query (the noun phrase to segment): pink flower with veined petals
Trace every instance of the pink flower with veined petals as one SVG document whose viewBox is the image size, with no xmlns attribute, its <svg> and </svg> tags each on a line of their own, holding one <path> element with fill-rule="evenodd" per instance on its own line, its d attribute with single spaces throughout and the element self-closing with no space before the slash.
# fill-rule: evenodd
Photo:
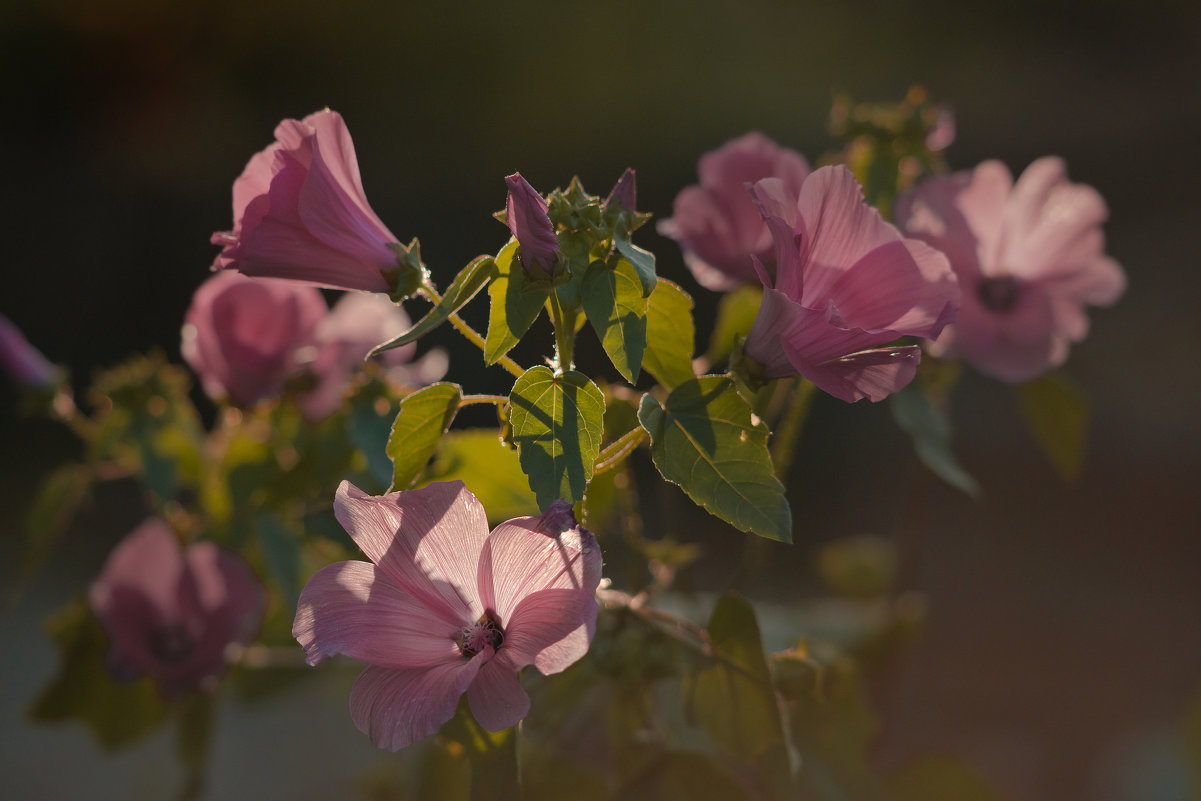
<svg viewBox="0 0 1201 801">
<path fill-rule="evenodd" d="M 309 360 L 303 366 L 315 378 L 315 385 L 299 397 L 299 405 L 306 419 L 313 421 L 324 419 L 341 407 L 344 394 L 352 376 L 362 369 L 368 353 L 376 346 L 400 335 L 412 326 L 404 309 L 383 295 L 349 292 L 342 296 L 313 330 L 311 345 L 301 350 L 298 355 Z M 425 386 L 442 378 L 448 366 L 446 352 L 440 349 L 432 349 L 415 361 L 416 344 L 411 344 L 385 351 L 374 358 L 382 366 L 385 377 L 397 384 L 410 387 Z"/>
<path fill-rule="evenodd" d="M 198 288 L 185 317 L 181 346 L 182 355 L 200 378 L 206 393 L 213 399 L 226 399 L 239 407 L 249 407 L 282 393 L 286 380 L 298 372 L 297 352 L 311 341 L 315 329 L 328 313 L 328 307 L 319 290 L 313 287 L 282 281 L 252 279 L 233 272 L 215 274 Z"/>
<path fill-rule="evenodd" d="M 211 542 L 196 542 L 183 550 L 174 533 L 160 519 L 152 518 L 140 525 L 113 550 L 89 592 L 90 606 L 110 636 L 109 664 L 114 673 L 125 679 L 147 674 L 155 678 L 164 697 L 174 697 L 192 689 L 212 690 L 238 645 L 249 643 L 258 633 L 265 607 L 264 591 L 239 557 Z"/>
<path fill-rule="evenodd" d="M 325 109 L 301 120 L 283 120 L 274 132 L 277 141 L 253 157 L 233 186 L 234 230 L 214 233 L 211 242 L 224 248 L 214 263 L 214 269 L 235 269 L 252 276 L 285 278 L 332 288 L 387 292 L 391 288 L 383 273 L 397 267 L 397 254 L 388 246 L 398 241 L 369 206 L 363 189 L 353 143 L 341 115 Z"/>
<path fill-rule="evenodd" d="M 949 258 L 964 291 L 958 319 L 930 346 L 933 354 L 961 357 L 992 377 L 1013 382 L 1029 380 L 1066 361 L 1070 342 L 1082 341 L 1088 331 L 1085 305 L 1107 306 L 1115 302 L 1125 290 L 1125 276 L 1119 265 L 1105 254 L 1101 225 L 1108 215 L 1104 199 L 1090 186 L 1069 182 L 1063 160 L 1048 156 L 1034 161 L 1014 183 L 1008 169 L 998 161 L 986 161 L 972 171 L 927 181 L 897 200 L 897 221 L 908 233 L 942 250 Z"/>
<path fill-rule="evenodd" d="M 518 671 L 531 663 L 544 675 L 562 671 L 586 654 L 595 629 L 597 607 L 594 595 L 601 573 L 601 554 L 592 534 L 577 525 L 566 502 L 556 501 L 544 515 L 506 520 L 489 533 L 484 508 L 461 482 L 436 483 L 420 489 L 372 497 L 343 481 L 334 502 L 336 517 L 372 562 L 351 561 L 332 564 L 311 577 L 300 596 L 293 632 L 312 665 L 338 653 L 369 663 L 351 690 L 350 709 L 355 724 L 379 747 L 395 751 L 433 733 L 452 717 L 464 692 L 476 721 L 491 732 L 515 725 L 526 715 L 530 702 L 518 679 Z"/>
<path fill-rule="evenodd" d="M 959 286 L 945 256 L 922 242 L 905 238 L 864 201 L 860 185 L 848 168 L 840 165 L 817 169 L 806 179 L 797 198 L 779 179 L 764 179 L 753 186 L 752 193 L 773 235 L 777 264 L 775 284 L 756 261 L 765 289 L 762 305 L 744 345 L 744 353 L 762 364 L 762 378 L 776 378 L 799 373 L 828 393 L 849 402 L 866 397 L 876 402 L 904 387 L 913 377 L 921 353 L 917 346 L 880 347 L 902 336 L 935 337 L 953 317 L 959 304 Z"/>
<path fill-rule="evenodd" d="M 768 177 L 780 178 L 794 200 L 811 168 L 802 154 L 780 146 L 762 133 L 751 132 L 702 155 L 697 170 L 700 183 L 681 190 L 674 200 L 672 217 L 661 221 L 657 227 L 658 233 L 676 240 L 683 249 L 685 262 L 698 282 L 709 290 L 722 291 L 759 280 L 751 260 L 756 257 L 765 264 L 772 263 L 773 249 L 771 233 L 746 191 L 746 185 Z"/>
</svg>

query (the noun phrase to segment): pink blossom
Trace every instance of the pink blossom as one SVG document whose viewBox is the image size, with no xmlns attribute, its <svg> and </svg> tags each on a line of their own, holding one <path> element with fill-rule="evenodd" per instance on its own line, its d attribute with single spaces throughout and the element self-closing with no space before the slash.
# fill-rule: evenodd
<svg viewBox="0 0 1201 801">
<path fill-rule="evenodd" d="M 586 654 L 595 629 L 597 610 L 594 594 L 600 578 L 601 556 L 593 535 L 577 525 L 566 502 L 556 501 L 544 516 L 510 519 L 489 533 L 484 508 L 461 482 L 436 483 L 420 489 L 372 497 L 344 481 L 335 496 L 335 516 L 371 561 L 335 562 L 312 576 L 300 596 L 293 632 L 312 665 L 338 653 L 369 663 L 351 690 L 350 711 L 355 724 L 379 747 L 395 751 L 435 732 L 453 716 L 464 691 L 475 720 L 491 732 L 517 724 L 526 714 L 530 704 L 517 673 L 531 663 L 544 675 L 562 671 Z"/>
<path fill-rule="evenodd" d="M 239 407 L 249 407 L 282 393 L 287 379 L 299 370 L 297 351 L 309 344 L 317 326 L 328 313 L 326 302 L 317 288 L 289 282 L 248 278 L 234 272 L 223 272 L 209 278 L 196 292 L 185 317 L 181 348 L 184 357 L 198 375 L 207 394 L 214 399 L 225 399 Z"/>
<path fill-rule="evenodd" d="M 0 315 L 0 367 L 19 383 L 29 387 L 47 387 L 54 384 L 58 371 L 24 336 L 18 327 L 3 315 Z"/>
<path fill-rule="evenodd" d="M 123 679 L 148 674 L 156 679 L 164 696 L 173 697 L 195 688 L 211 690 L 238 648 L 256 637 L 264 612 L 265 594 L 246 565 L 234 554 L 209 542 L 199 542 L 182 549 L 174 533 L 160 520 L 152 517 L 140 525 L 113 550 L 89 592 L 90 606 L 110 636 L 109 665 Z"/>
<path fill-rule="evenodd" d="M 548 214 L 548 207 L 544 198 L 517 172 L 505 178 L 508 189 L 506 205 L 506 219 L 512 235 L 518 240 L 522 265 L 527 275 L 552 275 L 561 249 Z"/>
<path fill-rule="evenodd" d="M 921 354 L 917 346 L 880 347 L 902 336 L 935 337 L 954 316 L 959 300 L 958 284 L 945 256 L 921 242 L 904 238 L 864 201 L 860 185 L 845 166 L 820 167 L 805 180 L 797 199 L 780 179 L 766 178 L 751 189 L 775 240 L 777 264 L 775 283 L 761 270 L 765 290 L 762 305 L 743 348 L 747 355 L 761 363 L 765 379 L 800 373 L 828 393 L 849 402 L 866 397 L 877 402 L 911 381 Z"/>
<path fill-rule="evenodd" d="M 1066 361 L 1070 343 L 1083 340 L 1089 328 L 1084 306 L 1113 304 L 1125 289 L 1125 276 L 1119 265 L 1105 254 L 1101 223 L 1109 216 L 1103 198 L 1090 186 L 1069 182 L 1063 160 L 1047 156 L 1032 163 L 1014 184 L 1009 170 L 998 161 L 987 161 L 970 171 L 927 181 L 897 200 L 897 221 L 908 233 L 942 250 L 949 258 L 964 291 L 959 316 L 930 347 L 934 354 L 963 358 L 982 371 L 1011 383 L 1030 379 Z"/>
<path fill-rule="evenodd" d="M 351 292 L 344 294 L 325 317 L 315 326 L 309 346 L 298 351 L 297 358 L 315 380 L 314 386 L 299 397 L 300 409 L 308 420 L 320 420 L 335 412 L 342 404 L 344 393 L 353 375 L 362 369 L 368 353 L 376 346 L 400 335 L 411 327 L 411 322 L 402 308 L 383 295 Z M 442 378 L 449 364 L 444 350 L 434 348 L 414 362 L 416 345 L 411 343 L 382 353 L 375 358 L 384 370 L 385 377 L 393 383 L 407 387 L 425 386 Z"/>
<path fill-rule="evenodd" d="M 332 288 L 387 292 L 390 288 L 384 273 L 397 267 L 397 254 L 388 246 L 398 241 L 370 208 L 362 186 L 353 143 L 341 115 L 325 109 L 301 120 L 283 120 L 275 130 L 276 142 L 252 158 L 233 187 L 234 231 L 214 233 L 211 242 L 224 248 L 214 263 L 214 269 L 232 268 L 251 276 L 285 278 Z"/>
<path fill-rule="evenodd" d="M 811 168 L 802 154 L 782 147 L 761 133 L 751 132 L 703 155 L 698 164 L 699 185 L 688 186 L 675 197 L 672 217 L 660 222 L 657 229 L 662 235 L 675 239 L 683 249 L 685 262 L 701 285 L 716 291 L 723 291 L 744 283 L 756 283 L 757 277 L 751 257 L 772 265 L 773 249 L 771 233 L 746 191 L 746 184 L 770 177 L 779 178 L 794 200 Z"/>
</svg>

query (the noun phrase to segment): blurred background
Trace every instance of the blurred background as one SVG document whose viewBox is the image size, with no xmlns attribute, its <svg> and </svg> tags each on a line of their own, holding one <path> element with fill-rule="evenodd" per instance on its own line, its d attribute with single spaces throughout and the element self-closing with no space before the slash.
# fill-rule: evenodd
<svg viewBox="0 0 1201 801">
<path fill-rule="evenodd" d="M 354 137 L 366 191 L 376 212 L 401 239 L 420 236 L 423 256 L 442 284 L 475 254 L 496 251 L 508 234 L 490 215 L 504 204 L 503 176 L 517 170 L 544 192 L 576 176 L 602 196 L 628 165 L 638 171 L 639 208 L 664 218 L 702 153 L 754 128 L 814 159 L 837 145 L 826 132 L 834 95 L 898 102 L 913 83 L 955 106 L 958 136 L 945 155 L 955 169 L 998 157 L 1016 173 L 1042 154 L 1064 156 L 1074 180 L 1094 185 L 1110 203 L 1109 251 L 1126 269 L 1130 288 L 1117 307 L 1093 312 L 1090 339 L 1075 348 L 1064 371 L 1091 399 L 1087 463 L 1077 484 L 1063 483 L 1024 430 L 1017 398 L 1007 387 L 968 373 L 953 397 L 957 453 L 986 490 L 976 503 L 923 470 L 885 408 L 818 399 L 789 480 L 798 544 L 774 547 L 755 601 L 777 605 L 811 589 L 818 546 L 854 534 L 886 536 L 900 549 L 902 587 L 925 594 L 929 612 L 924 632 L 874 681 L 872 694 L 883 721 L 874 752 L 885 771 L 928 752 L 957 756 L 1013 801 L 1187 799 L 1201 796 L 1201 520 L 1195 503 L 1201 466 L 1201 290 L 1196 233 L 1201 210 L 1201 16 L 1189 0 L 1005 3 L 717 0 L 411 3 L 359 0 L 8 0 L 0 6 L 4 174 L 5 275 L 0 310 L 83 388 L 94 370 L 156 345 L 176 363 L 182 315 L 216 253 L 208 235 L 231 226 L 230 185 L 281 120 L 329 107 L 342 113 Z M 77 726 L 33 727 L 25 711 L 56 665 L 39 619 L 85 582 L 109 548 L 141 515 L 101 498 L 95 530 L 77 531 L 36 587 L 0 612 L 0 636 L 9 647 L 0 692 L 0 765 L 12 798 L 160 798 L 172 787 L 171 745 L 162 737 L 109 757 Z M 351 673 L 275 696 L 258 709 L 225 709 L 210 772 L 212 799 L 370 797 L 368 775 L 396 764 L 355 732 L 344 709 Z M 61 426 L 18 417 L 15 391 L 0 386 L 0 564 L 12 566 L 21 552 L 22 519 L 39 477 L 78 447 Z M 646 497 L 648 527 L 702 528 L 717 557 L 739 536 L 665 492 L 662 507 Z M 699 331 L 706 332 L 718 298 L 693 283 L 674 244 L 651 226 L 635 240 L 658 255 L 659 273 L 684 285 L 696 299 Z M 482 391 L 505 391 L 503 372 L 475 370 L 477 355 L 447 331 L 437 343 L 452 349 L 450 377 Z M 688 578 L 697 588 L 722 581 L 720 558 L 710 558 Z M 483 327 L 487 306 L 478 300 L 465 316 Z"/>
</svg>

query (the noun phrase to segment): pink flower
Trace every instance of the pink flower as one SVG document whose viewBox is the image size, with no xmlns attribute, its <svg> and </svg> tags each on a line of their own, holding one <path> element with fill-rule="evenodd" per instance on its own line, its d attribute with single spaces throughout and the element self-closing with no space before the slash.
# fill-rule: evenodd
<svg viewBox="0 0 1201 801">
<path fill-rule="evenodd" d="M 931 346 L 931 353 L 963 358 L 980 370 L 1004 381 L 1026 381 L 1066 361 L 1070 342 L 1082 341 L 1088 331 L 1085 305 L 1111 305 L 1125 290 L 1125 277 L 1119 265 L 1105 254 L 1101 223 L 1109 216 L 1103 198 L 1090 186 L 1068 182 L 1064 161 L 1048 156 L 1033 162 L 1014 184 L 1009 170 L 998 161 L 986 161 L 972 171 L 927 181 L 897 200 L 897 222 L 910 234 L 946 252 L 964 290 L 959 316 Z"/>
<path fill-rule="evenodd" d="M 214 264 L 214 269 L 236 269 L 248 275 L 291 279 L 333 288 L 386 292 L 391 289 L 384 273 L 397 267 L 397 253 L 388 246 L 398 241 L 370 208 L 363 190 L 352 140 L 340 114 L 327 110 L 310 115 L 302 121 L 285 120 L 275 129 L 276 142 L 252 158 L 233 188 L 234 231 L 214 233 L 211 242 L 224 247 Z"/>
<path fill-rule="evenodd" d="M 224 272 L 210 277 L 196 292 L 185 317 L 181 348 L 184 357 L 198 375 L 207 394 L 214 399 L 228 399 L 234 406 L 249 407 L 282 393 L 286 380 L 298 371 L 297 351 L 309 343 L 316 327 L 328 313 L 326 302 L 317 288 L 281 281 L 251 279 L 233 272 Z"/>
<path fill-rule="evenodd" d="M 0 368 L 11 375 L 14 380 L 27 387 L 49 387 L 55 383 L 57 370 L 24 336 L 18 327 L 3 315 L 0 315 Z"/>
<path fill-rule="evenodd" d="M 293 632 L 312 665 L 338 653 L 369 663 L 351 690 L 350 707 L 354 722 L 378 747 L 396 751 L 436 731 L 453 716 L 464 691 L 475 719 L 491 732 L 515 725 L 526 715 L 530 702 L 518 679 L 518 671 L 531 663 L 544 675 L 561 671 L 585 655 L 594 632 L 597 609 L 594 595 L 601 573 L 601 556 L 593 535 L 576 524 L 567 504 L 558 500 L 544 516 L 510 519 L 489 533 L 484 508 L 461 482 L 435 483 L 421 489 L 371 497 L 344 481 L 335 496 L 335 516 L 372 562 L 351 561 L 332 564 L 312 576 L 300 596 Z"/>
<path fill-rule="evenodd" d="M 698 164 L 699 185 L 688 186 L 675 197 L 672 217 L 660 222 L 657 229 L 662 235 L 675 239 L 683 249 L 685 262 L 701 285 L 716 291 L 723 291 L 744 283 L 757 282 L 752 256 L 771 264 L 773 254 L 771 233 L 747 193 L 746 184 L 768 177 L 779 178 L 794 200 L 811 168 L 802 154 L 782 147 L 761 133 L 751 132 L 703 155 Z"/>
<path fill-rule="evenodd" d="M 777 262 L 776 285 L 761 271 L 766 293 L 743 350 L 762 365 L 765 379 L 800 373 L 829 394 L 850 402 L 866 397 L 875 402 L 904 387 L 913 377 L 921 353 L 916 346 L 878 348 L 902 336 L 934 337 L 954 316 L 959 300 L 958 284 L 945 256 L 923 243 L 903 237 L 864 201 L 858 182 L 845 166 L 816 169 L 804 182 L 797 199 L 780 179 L 763 179 L 751 189 L 775 240 Z"/>
<path fill-rule="evenodd" d="M 173 697 L 195 688 L 211 690 L 240 646 L 250 642 L 258 632 L 264 612 L 265 595 L 246 565 L 236 555 L 209 542 L 197 542 L 182 550 L 174 533 L 160 520 L 152 517 L 140 525 L 113 550 L 89 592 L 90 606 L 110 636 L 109 665 L 119 677 L 132 678 L 145 674 L 155 677 L 164 696 Z"/>
<path fill-rule="evenodd" d="M 314 386 L 298 398 L 303 415 L 310 420 L 322 420 L 342 406 L 343 396 L 352 376 L 363 368 L 365 358 L 374 347 L 399 335 L 411 327 L 410 320 L 402 308 L 383 295 L 350 292 L 343 295 L 329 312 L 315 327 L 310 345 L 297 352 L 297 358 L 315 379 Z M 409 344 L 381 353 L 376 359 L 384 369 L 384 376 L 397 385 L 409 387 L 425 386 L 442 378 L 448 366 L 446 354 L 442 349 L 433 349 L 414 362 L 416 344 Z"/>
<path fill-rule="evenodd" d="M 548 207 L 544 198 L 517 172 L 505 178 L 508 189 L 506 207 L 506 219 L 512 235 L 518 240 L 522 265 L 527 275 L 552 275 L 561 248 L 548 215 Z"/>
</svg>

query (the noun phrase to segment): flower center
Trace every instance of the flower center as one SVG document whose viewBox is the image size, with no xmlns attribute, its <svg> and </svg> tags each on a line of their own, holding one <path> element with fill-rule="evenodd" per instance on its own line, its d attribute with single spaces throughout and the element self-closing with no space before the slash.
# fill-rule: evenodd
<svg viewBox="0 0 1201 801">
<path fill-rule="evenodd" d="M 469 626 L 461 628 L 455 638 L 463 656 L 470 659 L 489 646 L 494 650 L 499 648 L 504 638 L 503 630 L 496 621 L 493 614 L 490 610 L 485 612 L 477 622 Z"/>
<path fill-rule="evenodd" d="M 191 654 L 196 644 L 194 639 L 184 626 L 176 625 L 163 625 L 151 631 L 149 639 L 149 647 L 152 653 L 161 661 L 167 663 L 177 663 L 183 660 Z"/>
<path fill-rule="evenodd" d="M 1017 303 L 1021 289 L 1019 282 L 1013 276 L 1004 275 L 985 278 L 977 286 L 977 292 L 980 302 L 987 308 L 996 312 L 1006 312 L 1012 309 Z"/>
</svg>

